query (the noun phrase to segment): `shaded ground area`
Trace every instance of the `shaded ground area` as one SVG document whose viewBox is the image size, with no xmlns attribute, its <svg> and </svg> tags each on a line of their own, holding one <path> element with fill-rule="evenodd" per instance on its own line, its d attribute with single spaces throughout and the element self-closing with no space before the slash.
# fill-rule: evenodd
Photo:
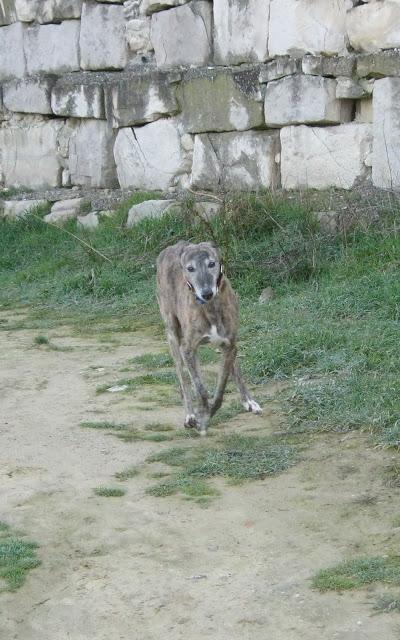
<svg viewBox="0 0 400 640">
<path fill-rule="evenodd" d="M 212 638 L 217 640 L 251 638 L 257 640 L 394 639 L 399 637 L 399 614 L 373 615 L 372 604 L 387 591 L 382 583 L 358 592 L 320 594 L 311 588 L 311 579 L 319 569 L 356 555 L 393 554 L 398 547 L 400 504 L 398 489 L 386 486 L 387 469 L 393 465 L 392 453 L 373 448 L 369 439 L 360 433 L 316 435 L 300 453 L 300 461 L 283 474 L 233 487 L 223 479 L 210 481 L 221 494 L 202 506 L 179 495 L 157 498 L 146 494 L 156 475 L 168 470 L 163 465 L 146 462 L 148 456 L 173 446 L 197 446 L 197 441 L 182 439 L 182 409 L 175 389 L 154 385 L 128 392 L 95 393 L 103 384 L 128 376 L 132 357 L 163 350 L 164 345 L 148 333 L 78 336 L 67 327 L 47 332 L 52 346 L 34 344 L 37 330 L 0 331 L 0 518 L 38 542 L 41 565 L 30 573 L 24 586 L 16 593 L 0 593 L 0 640 L 96 640 Z M 270 395 L 262 418 L 242 414 L 215 428 L 214 433 L 271 434 L 283 425 L 273 387 L 255 392 Z M 129 424 L 139 429 L 153 423 L 172 426 L 172 442 L 124 441 L 100 429 L 82 429 L 81 421 L 106 421 Z M 118 499 L 95 496 L 95 486 L 122 486 L 127 493 Z M 140 471 L 127 481 L 118 481 L 114 475 L 133 465 Z M 3 324 L 16 318 L 2 313 Z"/>
</svg>

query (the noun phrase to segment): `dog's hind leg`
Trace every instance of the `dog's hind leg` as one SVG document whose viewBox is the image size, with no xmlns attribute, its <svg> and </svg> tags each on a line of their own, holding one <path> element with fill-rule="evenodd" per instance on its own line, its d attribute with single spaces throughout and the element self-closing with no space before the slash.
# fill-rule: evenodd
<svg viewBox="0 0 400 640">
<path fill-rule="evenodd" d="M 222 403 L 225 390 L 229 377 L 233 368 L 236 356 L 236 348 L 229 348 L 225 347 L 223 353 L 223 360 L 221 369 L 219 375 L 216 389 L 210 412 L 212 417 L 220 407 Z"/>
<path fill-rule="evenodd" d="M 235 359 L 232 369 L 232 374 L 235 381 L 238 387 L 242 404 L 246 411 L 255 413 L 256 414 L 261 414 L 262 410 L 258 403 L 252 399 L 246 386 L 243 379 L 239 363 L 237 359 Z"/>
</svg>

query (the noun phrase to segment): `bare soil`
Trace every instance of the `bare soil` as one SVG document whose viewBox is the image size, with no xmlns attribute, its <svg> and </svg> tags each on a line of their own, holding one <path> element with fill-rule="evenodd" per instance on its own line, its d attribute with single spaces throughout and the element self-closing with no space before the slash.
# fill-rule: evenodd
<svg viewBox="0 0 400 640">
<path fill-rule="evenodd" d="M 179 496 L 156 498 L 145 494 L 145 489 L 156 481 L 149 476 L 158 468 L 144 462 L 149 455 L 172 443 L 136 442 L 128 444 L 107 433 L 80 427 L 82 420 L 113 420 L 141 425 L 157 421 L 180 427 L 183 417 L 182 407 L 145 402 L 150 386 L 140 394 L 109 393 L 95 395 L 97 385 L 128 375 L 120 372 L 134 355 L 161 350 L 163 344 L 147 334 L 114 334 L 112 342 L 102 342 L 97 335 L 82 339 L 65 328 L 47 333 L 55 345 L 73 348 L 63 352 L 33 345 L 36 330 L 0 331 L 0 518 L 38 542 L 41 565 L 30 573 L 24 586 L 16 593 L 0 593 L 0 640 L 204 640 L 300 640 L 393 640 L 400 637 L 400 619 L 397 613 L 373 615 L 372 602 L 386 590 L 383 584 L 358 592 L 320 594 L 311 588 L 311 579 L 317 570 L 352 556 L 393 553 L 399 543 L 400 490 L 385 486 L 385 469 L 393 462 L 391 452 L 374 449 L 366 434 L 323 434 L 304 450 L 300 463 L 279 476 L 234 487 L 221 480 L 215 483 L 221 493 L 206 509 Z M 282 419 L 273 400 L 260 418 L 245 414 L 218 428 L 227 431 L 266 433 L 275 430 Z M 118 484 L 128 490 L 122 498 L 95 497 L 93 487 Z M 142 473 L 125 483 L 117 483 L 113 475 L 131 465 L 139 465 Z M 11 318 L 2 313 L 3 322 Z"/>
</svg>

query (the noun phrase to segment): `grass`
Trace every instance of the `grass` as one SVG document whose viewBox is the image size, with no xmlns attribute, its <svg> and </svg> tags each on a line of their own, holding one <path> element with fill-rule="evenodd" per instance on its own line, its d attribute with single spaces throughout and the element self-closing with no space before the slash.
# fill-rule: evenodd
<svg viewBox="0 0 400 640">
<path fill-rule="evenodd" d="M 125 490 L 121 488 L 113 487 L 99 486 L 101 487 L 94 488 L 94 492 L 97 496 L 106 497 L 122 497 L 126 492 Z"/>
<path fill-rule="evenodd" d="M 43 335 L 39 335 L 34 338 L 34 344 L 39 345 L 49 345 L 49 338 Z"/>
<path fill-rule="evenodd" d="M 183 212 L 173 212 L 158 219 L 143 220 L 131 230 L 125 227 L 126 212 L 132 204 L 155 196 L 148 193 L 136 194 L 120 207 L 115 216 L 105 219 L 96 231 L 76 230 L 71 221 L 65 226 L 109 258 L 109 262 L 59 229 L 45 225 L 32 215 L 16 223 L 0 220 L 0 303 L 3 309 L 26 305 L 36 310 L 28 317 L 0 327 L 8 330 L 29 327 L 42 331 L 63 322 L 72 324 L 76 332 L 91 333 L 96 329 L 102 335 L 139 329 L 154 335 L 163 335 L 155 300 L 155 260 L 161 249 L 181 239 L 215 241 L 220 247 L 228 275 L 241 298 L 241 341 L 242 367 L 247 378 L 258 385 L 272 379 L 287 379 L 286 409 L 291 428 L 297 432 L 369 430 L 375 442 L 383 446 L 400 447 L 400 381 L 397 370 L 400 353 L 398 334 L 400 315 L 400 280 L 398 276 L 400 248 L 400 201 L 392 194 L 382 193 L 372 201 L 354 192 L 345 195 L 332 190 L 324 194 L 313 192 L 292 195 L 263 193 L 249 195 L 233 194 L 223 197 L 222 213 L 208 223 L 196 216 L 189 200 Z M 122 380 L 128 391 L 144 386 L 176 384 L 167 354 L 154 354 L 137 360 L 133 364 L 146 370 L 145 374 Z M 339 235 L 326 235 L 318 229 L 313 212 L 337 207 L 345 208 L 354 226 Z M 258 297 L 264 286 L 272 286 L 276 295 L 267 306 L 258 304 Z M 205 357 L 214 362 L 219 356 L 211 351 Z"/>
<path fill-rule="evenodd" d="M 120 379 L 112 383 L 106 383 L 97 387 L 96 392 L 97 394 L 103 393 L 114 387 L 124 387 L 124 391 L 131 391 L 141 389 L 146 386 L 161 385 L 177 385 L 177 380 L 174 372 L 164 371 L 145 374 L 131 378 L 126 378 Z"/>
<path fill-rule="evenodd" d="M 114 430 L 119 431 L 127 429 L 127 425 L 117 423 L 109 421 L 85 421 L 80 423 L 80 426 L 84 428 L 103 430 Z"/>
<path fill-rule="evenodd" d="M 323 592 L 331 590 L 339 591 L 355 589 L 361 588 L 367 585 L 378 582 L 393 585 L 400 585 L 400 556 L 384 556 L 380 557 L 361 558 L 347 561 L 330 568 L 319 571 L 313 579 L 313 587 Z"/>
<path fill-rule="evenodd" d="M 189 448 L 175 447 L 154 454 L 147 459 L 148 462 L 154 462 L 163 463 L 177 469 L 175 473 L 158 484 L 149 488 L 146 492 L 154 496 L 163 496 L 179 493 L 186 495 L 191 491 L 201 495 L 216 495 L 207 491 L 214 489 L 206 481 L 216 477 L 223 477 L 234 483 L 238 483 L 248 480 L 264 479 L 268 476 L 282 472 L 294 464 L 297 457 L 296 447 L 265 437 L 257 437 L 234 434 L 224 437 L 214 445 L 201 445 Z"/>
<path fill-rule="evenodd" d="M 134 477 L 138 475 L 139 471 L 138 467 L 134 466 L 131 466 L 122 471 L 115 474 L 115 478 L 122 481 L 125 481 Z"/>
<path fill-rule="evenodd" d="M 9 526 L 5 522 L 0 522 L 0 578 L 6 585 L 0 589 L 0 591 L 15 591 L 23 585 L 29 571 L 38 566 L 40 562 L 36 555 L 37 544 L 33 542 L 27 541 L 22 537 L 14 534 Z"/>
</svg>

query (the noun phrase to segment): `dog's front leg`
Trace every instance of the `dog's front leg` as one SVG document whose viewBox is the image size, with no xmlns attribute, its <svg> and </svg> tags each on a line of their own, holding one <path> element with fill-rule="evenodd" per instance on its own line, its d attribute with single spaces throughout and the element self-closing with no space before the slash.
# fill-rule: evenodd
<svg viewBox="0 0 400 640">
<path fill-rule="evenodd" d="M 236 347 L 225 347 L 223 353 L 223 359 L 215 393 L 210 412 L 212 417 L 221 406 L 227 382 L 231 372 L 236 356 Z"/>
<path fill-rule="evenodd" d="M 201 378 L 197 359 L 196 355 L 196 351 L 185 345 L 181 345 L 181 352 L 183 361 L 187 368 L 195 391 L 198 399 L 199 411 L 197 418 L 199 423 L 198 428 L 201 435 L 206 435 L 206 434 L 210 419 L 210 414 L 208 392 Z"/>
<path fill-rule="evenodd" d="M 188 379 L 186 379 L 180 350 L 178 338 L 173 331 L 167 331 L 167 337 L 171 354 L 176 366 L 176 370 L 184 403 L 185 415 L 184 426 L 187 428 L 197 427 L 198 425 L 193 409 L 191 394 L 190 383 Z"/>
<path fill-rule="evenodd" d="M 243 380 L 243 379 L 239 363 L 236 358 L 233 363 L 232 369 L 232 373 L 235 381 L 238 387 L 241 399 L 241 402 L 246 411 L 255 413 L 256 414 L 261 414 L 262 410 L 258 403 L 252 399 Z"/>
</svg>

